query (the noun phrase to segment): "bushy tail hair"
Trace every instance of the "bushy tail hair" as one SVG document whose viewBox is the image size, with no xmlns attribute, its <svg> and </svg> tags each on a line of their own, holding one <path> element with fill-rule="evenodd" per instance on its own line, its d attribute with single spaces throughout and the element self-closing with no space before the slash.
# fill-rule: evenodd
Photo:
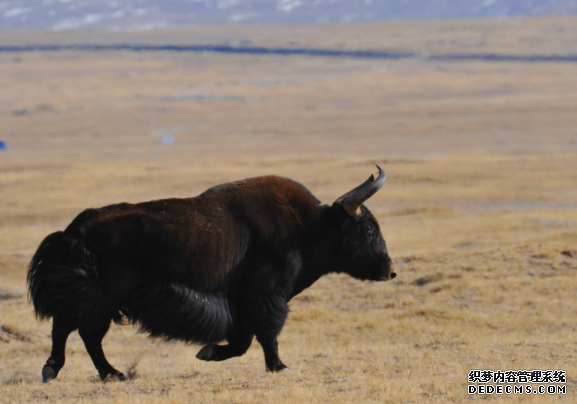
<svg viewBox="0 0 577 404">
<path fill-rule="evenodd" d="M 96 262 L 95 258 L 82 243 L 79 237 L 61 231 L 50 234 L 43 240 L 30 263 L 27 277 L 28 287 L 28 296 L 34 307 L 37 319 L 42 321 L 58 315 L 64 315 L 70 318 L 77 318 L 90 311 L 98 301 L 101 291 Z"/>
<path fill-rule="evenodd" d="M 215 343 L 222 341 L 233 332 L 233 314 L 227 298 L 219 294 L 207 294 L 198 292 L 179 284 L 168 284 L 151 289 L 139 291 L 129 299 L 129 303 L 122 308 L 122 312 L 131 322 L 140 324 L 141 332 L 149 333 L 153 337 L 161 337 L 168 340 L 176 339 L 188 342 Z"/>
</svg>

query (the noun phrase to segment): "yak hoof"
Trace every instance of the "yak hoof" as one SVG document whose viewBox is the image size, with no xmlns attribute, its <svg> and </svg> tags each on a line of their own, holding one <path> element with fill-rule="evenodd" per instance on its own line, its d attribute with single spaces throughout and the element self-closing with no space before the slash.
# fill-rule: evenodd
<svg viewBox="0 0 577 404">
<path fill-rule="evenodd" d="M 270 372 L 277 372 L 286 371 L 290 370 L 287 366 L 281 363 L 281 364 L 275 366 L 271 368 L 267 368 L 267 371 Z"/>
<path fill-rule="evenodd" d="M 57 372 L 51 367 L 47 365 L 45 365 L 42 370 L 42 377 L 43 383 L 46 383 L 53 379 L 55 379 L 57 375 Z"/>
<path fill-rule="evenodd" d="M 125 375 L 124 374 L 120 372 L 115 370 L 116 371 L 106 374 L 104 374 L 100 376 L 101 380 L 106 382 L 111 381 L 125 381 L 126 379 Z"/>
<path fill-rule="evenodd" d="M 205 361 L 210 361 L 214 350 L 213 351 L 213 346 L 214 345 L 210 344 L 205 346 L 197 353 L 196 358 Z"/>
</svg>

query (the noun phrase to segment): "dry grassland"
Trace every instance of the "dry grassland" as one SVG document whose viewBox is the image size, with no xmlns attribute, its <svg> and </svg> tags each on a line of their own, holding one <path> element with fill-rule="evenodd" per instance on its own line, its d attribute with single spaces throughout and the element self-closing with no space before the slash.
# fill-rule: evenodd
<svg viewBox="0 0 577 404">
<path fill-rule="evenodd" d="M 0 156 L 0 402 L 118 403 L 419 402 L 505 401 L 577 402 L 577 63 L 437 62 L 418 60 L 377 60 L 184 53 L 56 52 L 0 54 L 0 138 L 12 146 Z M 152 340 L 128 327 L 113 326 L 103 343 L 111 364 L 132 377 L 126 382 L 101 383 L 77 333 L 70 336 L 66 363 L 57 380 L 43 386 L 39 373 L 50 352 L 50 323 L 37 324 L 25 293 L 26 264 L 44 235 L 66 226 L 80 210 L 118 202 L 192 196 L 217 183 L 263 174 L 279 174 L 300 181 L 327 204 L 373 173 L 375 162 L 387 170 L 388 182 L 367 204 L 379 220 L 399 276 L 390 283 L 363 283 L 344 276 L 326 276 L 291 302 L 291 313 L 279 340 L 281 358 L 292 370 L 278 374 L 266 374 L 261 350 L 256 341 L 246 355 L 217 364 L 195 360 L 198 347 Z M 317 47 L 349 47 L 442 52 L 501 52 L 535 54 L 575 52 L 577 20 L 560 18 L 469 22 L 370 24 L 353 27 L 309 26 L 275 29 L 270 27 L 210 28 L 139 34 L 0 34 L 0 43 L 75 42 L 210 43 L 291 45 L 291 40 Z M 467 374 L 470 369 L 564 369 L 567 373 L 566 396 L 467 396 Z M 175 146 L 157 146 L 156 141 L 161 136 L 174 136 Z"/>
</svg>

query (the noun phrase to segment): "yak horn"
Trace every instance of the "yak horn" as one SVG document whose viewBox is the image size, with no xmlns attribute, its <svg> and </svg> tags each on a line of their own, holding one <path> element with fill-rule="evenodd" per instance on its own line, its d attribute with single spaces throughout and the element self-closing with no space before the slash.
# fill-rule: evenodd
<svg viewBox="0 0 577 404">
<path fill-rule="evenodd" d="M 341 204 L 347 213 L 351 216 L 357 216 L 361 214 L 360 205 L 381 189 L 386 179 L 386 173 L 377 165 L 379 172 L 379 174 L 376 180 L 372 174 L 369 179 L 362 184 L 338 198 L 335 202 Z"/>
</svg>

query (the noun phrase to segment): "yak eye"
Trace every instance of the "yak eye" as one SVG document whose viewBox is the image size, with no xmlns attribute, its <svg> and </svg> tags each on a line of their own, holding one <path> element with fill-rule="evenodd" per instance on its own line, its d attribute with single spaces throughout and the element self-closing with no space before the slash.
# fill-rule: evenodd
<svg viewBox="0 0 577 404">
<path fill-rule="evenodd" d="M 365 226 L 365 230 L 366 234 L 372 234 L 374 233 L 375 227 L 372 223 L 369 223 Z"/>
</svg>

